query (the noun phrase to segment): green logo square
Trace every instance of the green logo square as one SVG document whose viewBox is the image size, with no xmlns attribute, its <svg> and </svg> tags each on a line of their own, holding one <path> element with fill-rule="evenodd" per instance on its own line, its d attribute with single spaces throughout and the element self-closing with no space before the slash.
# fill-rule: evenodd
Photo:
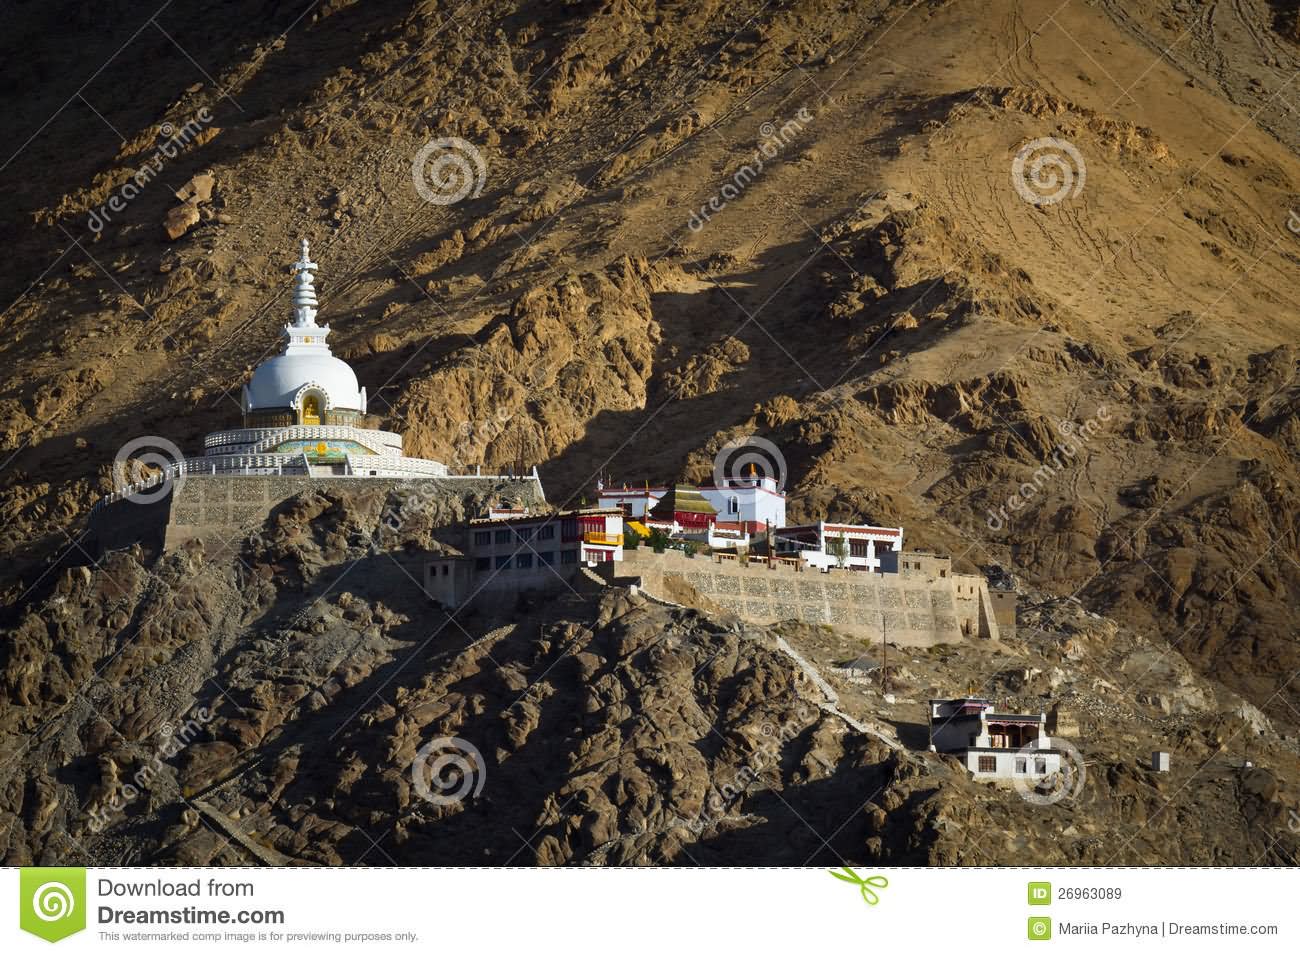
<svg viewBox="0 0 1300 956">
<path fill-rule="evenodd" d="M 1050 940 L 1052 933 L 1051 917 L 1030 917 L 1028 920 L 1028 940 Z"/>
<path fill-rule="evenodd" d="M 82 868 L 60 867 L 46 868 L 23 868 L 20 872 L 20 928 L 50 942 L 56 942 L 86 928 L 86 870 Z"/>
<path fill-rule="evenodd" d="M 1028 903 L 1031 905 L 1049 905 L 1052 898 L 1051 886 L 1050 882 L 1028 882 Z"/>
</svg>

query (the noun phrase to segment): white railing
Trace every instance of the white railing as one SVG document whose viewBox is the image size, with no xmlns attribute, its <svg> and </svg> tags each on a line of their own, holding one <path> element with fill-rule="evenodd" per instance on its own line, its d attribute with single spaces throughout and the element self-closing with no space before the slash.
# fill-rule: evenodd
<svg viewBox="0 0 1300 956">
<path fill-rule="evenodd" d="M 99 499 L 91 508 L 92 513 L 109 504 L 156 488 L 165 483 L 189 476 L 241 475 L 246 476 L 285 475 L 306 476 L 311 474 L 311 463 L 306 451 L 295 454 L 261 454 L 209 455 L 177 461 L 150 477 L 117 490 Z M 449 474 L 445 465 L 436 461 L 393 456 L 345 455 L 348 477 L 370 477 L 369 472 L 376 471 L 379 478 L 426 477 L 467 480 L 521 481 L 526 480 L 541 481 L 536 474 L 521 475 Z"/>
<path fill-rule="evenodd" d="M 198 458 L 187 458 L 170 464 L 159 472 L 143 480 L 130 484 L 103 497 L 92 506 L 92 513 L 106 505 L 156 488 L 162 484 L 189 476 L 303 474 L 309 473 L 306 455 L 250 455 L 206 456 Z"/>
<path fill-rule="evenodd" d="M 448 469 L 444 464 L 430 460 L 378 455 L 372 456 L 365 455 L 356 456 L 346 455 L 349 473 L 353 475 L 366 476 L 372 471 L 380 472 L 379 477 L 387 477 L 397 475 L 409 475 L 442 477 L 447 475 Z"/>
<path fill-rule="evenodd" d="M 296 425 L 271 428 L 257 428 L 230 430 L 212 433 L 205 437 L 204 446 L 207 454 L 223 454 L 215 449 L 238 448 L 233 454 L 264 452 L 286 441 L 317 438 L 352 439 L 367 445 L 400 453 L 402 440 L 400 434 L 374 429 L 365 429 L 349 425 L 304 426 Z"/>
</svg>

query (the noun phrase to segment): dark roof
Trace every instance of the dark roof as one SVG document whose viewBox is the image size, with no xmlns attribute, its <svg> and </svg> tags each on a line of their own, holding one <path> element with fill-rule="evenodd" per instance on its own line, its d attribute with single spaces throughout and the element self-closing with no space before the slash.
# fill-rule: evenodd
<svg viewBox="0 0 1300 956">
<path fill-rule="evenodd" d="M 677 513 L 693 513 L 709 515 L 717 515 L 717 510 L 701 493 L 697 487 L 679 484 L 661 498 L 648 514 L 656 518 L 667 520 Z"/>
</svg>

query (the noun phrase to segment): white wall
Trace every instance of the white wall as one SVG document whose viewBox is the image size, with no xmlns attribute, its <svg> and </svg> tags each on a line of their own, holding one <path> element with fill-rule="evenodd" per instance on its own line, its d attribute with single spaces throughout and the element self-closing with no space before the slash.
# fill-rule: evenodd
<svg viewBox="0 0 1300 956">
<path fill-rule="evenodd" d="M 1035 778 L 1053 774 L 1061 770 L 1061 755 L 1057 753 L 1031 752 L 1024 754 L 1009 750 L 993 752 L 969 751 L 966 756 L 967 768 L 977 779 L 1011 779 L 1015 777 L 1023 777 Z M 978 770 L 980 756 L 986 757 L 993 756 L 996 762 L 996 771 L 991 773 Z M 1018 774 L 1015 769 L 1017 758 L 1026 760 L 1026 773 Z M 1046 762 L 1046 772 L 1042 775 L 1035 770 L 1038 759 Z"/>
</svg>

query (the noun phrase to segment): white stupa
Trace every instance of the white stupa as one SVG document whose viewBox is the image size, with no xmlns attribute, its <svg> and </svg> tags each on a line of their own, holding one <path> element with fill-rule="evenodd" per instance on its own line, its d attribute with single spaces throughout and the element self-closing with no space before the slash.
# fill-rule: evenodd
<svg viewBox="0 0 1300 956">
<path fill-rule="evenodd" d="M 302 239 L 293 292 L 294 322 L 285 326 L 286 343 L 283 352 L 258 365 L 242 392 L 243 428 L 207 434 L 203 458 L 187 458 L 178 466 L 182 474 L 272 474 L 326 476 L 423 477 L 448 475 L 448 468 L 441 462 L 403 456 L 401 434 L 368 427 L 366 393 L 349 364 L 332 354 L 328 345 L 329 327 L 316 322 L 318 304 L 312 274 L 319 266 L 310 259 L 308 241 Z"/>
<path fill-rule="evenodd" d="M 243 391 L 242 405 L 247 426 L 269 418 L 268 424 L 354 424 L 366 411 L 366 391 L 359 387 L 356 375 L 347 363 L 331 354 L 327 341 L 330 329 L 316 323 L 317 305 L 312 273 L 319 266 L 310 260 L 308 242 L 304 238 L 301 242 L 300 260 L 292 265 L 297 270 L 293 296 L 294 322 L 284 328 L 288 341 L 284 353 L 259 365 Z"/>
</svg>

